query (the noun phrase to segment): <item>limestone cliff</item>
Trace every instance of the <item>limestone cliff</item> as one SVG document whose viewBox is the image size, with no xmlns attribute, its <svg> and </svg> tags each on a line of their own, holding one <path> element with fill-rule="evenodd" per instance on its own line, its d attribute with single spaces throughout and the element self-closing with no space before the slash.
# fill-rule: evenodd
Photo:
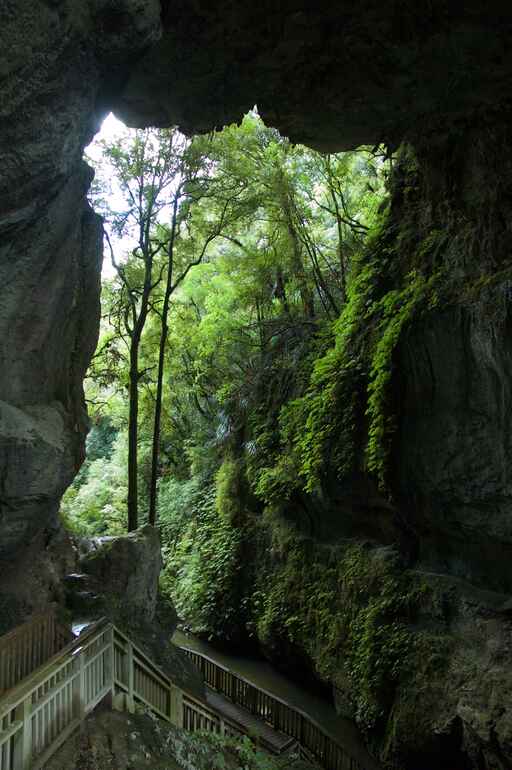
<svg viewBox="0 0 512 770">
<path fill-rule="evenodd" d="M 0 158 L 0 279 L 3 289 L 0 310 L 0 518 L 1 526 L 0 559 L 15 558 L 19 549 L 52 521 L 61 495 L 81 465 L 87 422 L 82 386 L 83 377 L 97 341 L 102 240 L 101 221 L 85 200 L 92 174 L 82 160 L 83 148 L 91 139 L 106 111 L 105 95 L 126 64 L 160 35 L 160 8 L 158 2 L 30 2 L 26 0 L 3 0 L 0 6 Z"/>
</svg>

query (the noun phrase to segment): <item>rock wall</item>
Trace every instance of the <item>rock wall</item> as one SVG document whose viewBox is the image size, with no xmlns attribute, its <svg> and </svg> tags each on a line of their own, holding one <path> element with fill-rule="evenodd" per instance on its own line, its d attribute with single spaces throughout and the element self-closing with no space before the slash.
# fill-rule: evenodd
<svg viewBox="0 0 512 770">
<path fill-rule="evenodd" d="M 71 0 L 61 3 L 24 0 L 2 0 L 0 7 L 0 91 L 0 281 L 3 288 L 0 307 L 0 561 L 10 559 L 55 517 L 60 498 L 82 463 L 87 422 L 82 382 L 98 336 L 102 230 L 101 219 L 92 211 L 85 198 L 93 173 L 82 161 L 83 147 L 90 141 L 106 112 L 105 96 L 127 64 L 160 35 L 160 6 L 158 2 L 115 2 Z"/>
<path fill-rule="evenodd" d="M 510 471 L 512 437 L 512 231 L 510 227 L 512 191 L 512 167 L 509 157 L 511 133 L 507 123 L 475 125 L 441 144 L 404 159 L 396 174 L 391 219 L 395 232 L 396 255 L 404 272 L 416 268 L 439 273 L 436 307 L 425 308 L 403 336 L 394 365 L 395 395 L 398 428 L 392 460 L 396 498 L 404 520 L 415 532 L 417 559 L 434 571 L 452 574 L 498 591 L 512 592 L 512 576 L 509 566 L 512 555 L 512 477 Z"/>
</svg>

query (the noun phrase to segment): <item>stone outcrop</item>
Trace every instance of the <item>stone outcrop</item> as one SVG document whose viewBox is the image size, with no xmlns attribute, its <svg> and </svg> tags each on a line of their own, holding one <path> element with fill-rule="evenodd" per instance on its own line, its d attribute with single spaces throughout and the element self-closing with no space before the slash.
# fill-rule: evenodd
<svg viewBox="0 0 512 770">
<path fill-rule="evenodd" d="M 162 564 L 158 531 L 152 527 L 146 526 L 125 536 L 96 538 L 88 543 L 87 551 L 80 561 L 80 566 L 95 583 L 108 603 L 115 603 L 121 608 L 125 605 L 134 614 L 145 620 L 150 621 L 154 618 L 157 604 L 158 592 L 158 582 Z"/>
<path fill-rule="evenodd" d="M 114 102 L 120 115 L 132 125 L 180 125 L 195 132 L 233 121 L 256 103 L 264 120 L 295 140 L 321 148 L 342 149 L 385 140 L 396 144 L 409 137 L 434 133 L 461 120 L 487 113 L 511 96 L 509 44 L 512 16 L 502 3 L 473 1 L 461 7 L 438 0 L 388 4 L 373 0 L 356 3 L 322 0 L 312 3 L 294 0 L 277 4 L 271 0 L 256 5 L 228 0 L 214 4 L 204 1 L 171 0 L 162 4 L 165 10 L 163 37 L 136 64 Z"/>
<path fill-rule="evenodd" d="M 177 625 L 177 615 L 172 604 L 159 594 L 159 579 L 162 563 L 159 530 L 147 525 L 125 536 L 95 538 L 90 541 L 80 541 L 79 548 L 81 555 L 78 563 L 79 577 L 84 578 L 87 590 L 96 601 L 78 605 L 79 615 L 83 620 L 93 620 L 105 615 L 123 630 L 156 662 L 171 676 L 174 682 L 191 692 L 202 695 L 204 689 L 200 674 L 184 653 L 169 641 Z M 74 608 L 68 593 L 68 606 L 73 613 Z M 85 610 L 88 615 L 79 614 Z"/>
</svg>

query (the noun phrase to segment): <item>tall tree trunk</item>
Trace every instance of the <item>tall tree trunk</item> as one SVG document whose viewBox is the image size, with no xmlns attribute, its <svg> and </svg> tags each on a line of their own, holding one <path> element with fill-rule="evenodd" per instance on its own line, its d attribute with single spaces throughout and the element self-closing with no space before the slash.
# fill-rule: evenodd
<svg viewBox="0 0 512 770">
<path fill-rule="evenodd" d="M 157 488 L 158 468 L 160 449 L 161 420 L 163 388 L 163 381 L 165 365 L 165 350 L 168 333 L 168 315 L 173 285 L 174 249 L 179 198 L 177 192 L 174 200 L 170 240 L 168 250 L 168 263 L 167 276 L 162 313 L 161 332 L 159 346 L 159 354 L 154 419 L 152 447 L 152 458 L 150 488 L 149 517 L 149 523 L 154 526 L 156 522 Z"/>
<path fill-rule="evenodd" d="M 138 526 L 138 407 L 139 403 L 138 386 L 139 373 L 138 366 L 139 341 L 137 337 L 132 337 L 130 348 L 129 396 L 128 456 L 128 498 L 127 502 L 128 514 L 128 532 L 134 531 Z"/>
<path fill-rule="evenodd" d="M 279 168 L 279 194 L 286 227 L 291 242 L 292 250 L 292 263 L 294 275 L 299 285 L 299 291 L 303 307 L 304 313 L 308 319 L 314 319 L 315 313 L 313 293 L 308 285 L 308 281 L 305 270 L 300 240 L 296 231 L 292 208 L 291 192 L 288 187 L 283 171 Z"/>
<path fill-rule="evenodd" d="M 179 203 L 182 196 L 182 187 L 179 188 L 174 197 L 171 231 L 168 250 L 168 264 L 166 284 L 162 312 L 162 319 L 159 349 L 159 358 L 157 380 L 157 388 L 155 406 L 152 451 L 152 462 L 150 488 L 149 523 L 154 526 L 156 521 L 158 464 L 159 460 L 163 385 L 163 381 L 165 365 L 165 350 L 168 333 L 168 319 L 171 297 L 174 291 L 187 276 L 191 268 L 201 263 L 208 246 L 221 232 L 228 207 L 229 199 L 225 204 L 217 227 L 205 240 L 199 256 L 188 265 L 173 283 L 174 259 L 174 251 L 176 235 Z"/>
<path fill-rule="evenodd" d="M 341 280 L 342 298 L 343 302 L 346 302 L 347 295 L 346 278 L 346 269 L 343 251 L 343 234 L 341 214 L 338 199 L 333 185 L 332 170 L 330 162 L 330 155 L 328 155 L 325 162 L 327 170 L 329 193 L 335 209 L 337 230 L 338 234 L 338 254 L 340 269 Z"/>
</svg>

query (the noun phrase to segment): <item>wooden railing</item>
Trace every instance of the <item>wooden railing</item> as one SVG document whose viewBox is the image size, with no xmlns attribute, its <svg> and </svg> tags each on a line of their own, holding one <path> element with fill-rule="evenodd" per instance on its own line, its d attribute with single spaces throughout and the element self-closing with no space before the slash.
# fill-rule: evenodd
<svg viewBox="0 0 512 770">
<path fill-rule="evenodd" d="M 325 770 L 364 770 L 362 765 L 305 713 L 291 706 L 283 700 L 257 687 L 250 682 L 217 663 L 207 656 L 192 650 L 182 647 L 201 672 L 206 684 L 232 701 L 267 723 L 275 729 L 295 739 L 301 752 L 309 759 L 314 758 Z"/>
<path fill-rule="evenodd" d="M 203 730 L 234 736 L 245 734 L 243 727 L 222 717 L 200 700 L 178 688 L 129 638 L 111 623 L 101 620 L 94 624 L 0 698 L 0 770 L 39 770 L 96 706 L 108 697 L 114 708 L 132 712 L 138 707 L 151 712 L 166 721 L 189 730 Z"/>
<path fill-rule="evenodd" d="M 17 677 L 30 668 L 49 650 L 50 658 L 0 696 L 0 770 L 40 770 L 60 746 L 100 702 L 108 698 L 112 707 L 132 712 L 137 708 L 149 711 L 164 720 L 191 731 L 200 730 L 236 737 L 248 734 L 249 728 L 234 719 L 228 719 L 206 703 L 174 685 L 167 675 L 119 629 L 105 619 L 98 621 L 51 656 L 51 650 L 65 640 L 67 632 L 59 630 L 54 620 L 47 623 L 34 619 L 31 632 L 23 626 L 0 640 L 0 648 L 12 650 L 12 639 L 18 639 Z M 363 766 L 307 715 L 198 653 L 186 651 L 202 672 L 207 684 L 271 726 L 296 741 L 297 754 L 318 761 L 327 770 L 363 770 Z M 50 641 L 43 639 L 41 628 L 46 629 Z M 7 670 L 11 671 L 13 658 L 8 656 Z"/>
<path fill-rule="evenodd" d="M 107 623 L 92 628 L 81 637 L 71 642 L 23 681 L 0 698 L 0 770 L 24 770 L 41 767 L 79 724 L 87 713 L 108 693 L 112 686 L 112 679 L 109 675 L 109 655 L 111 630 Z"/>
<path fill-rule="evenodd" d="M 0 696 L 34 671 L 74 638 L 71 630 L 58 623 L 54 613 L 37 614 L 27 622 L 0 638 Z"/>
</svg>

